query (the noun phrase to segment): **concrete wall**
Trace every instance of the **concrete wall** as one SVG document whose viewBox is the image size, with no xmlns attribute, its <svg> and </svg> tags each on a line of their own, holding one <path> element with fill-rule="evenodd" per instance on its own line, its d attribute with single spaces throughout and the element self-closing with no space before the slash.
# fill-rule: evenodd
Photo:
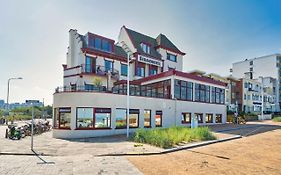
<svg viewBox="0 0 281 175">
<path fill-rule="evenodd" d="M 53 106 L 54 108 L 65 107 L 71 107 L 71 130 L 65 130 L 53 129 L 53 136 L 57 138 L 75 138 L 90 137 L 110 135 L 117 134 L 122 134 L 126 133 L 126 129 L 115 129 L 115 112 L 116 108 L 126 108 L 126 95 L 121 95 L 108 93 L 88 92 L 71 92 L 67 93 L 55 93 Z M 160 110 L 163 112 L 162 121 L 162 127 L 169 127 L 175 125 L 191 126 L 189 124 L 181 124 L 181 116 L 182 112 L 186 112 L 194 114 L 195 113 L 203 113 L 205 123 L 205 114 L 210 113 L 214 115 L 214 122 L 215 120 L 215 114 L 222 114 L 222 123 L 226 123 L 226 106 L 224 105 L 212 104 L 193 102 L 175 100 L 167 99 L 163 99 L 144 97 L 140 97 L 130 96 L 130 109 L 140 109 L 139 122 L 139 128 L 143 128 L 144 124 L 144 116 L 143 118 L 144 109 L 151 109 L 151 126 L 155 128 L 155 118 L 154 118 L 156 110 Z M 112 111 L 111 116 L 111 129 L 101 130 L 75 130 L 76 124 L 76 107 L 88 107 L 111 108 Z"/>
</svg>

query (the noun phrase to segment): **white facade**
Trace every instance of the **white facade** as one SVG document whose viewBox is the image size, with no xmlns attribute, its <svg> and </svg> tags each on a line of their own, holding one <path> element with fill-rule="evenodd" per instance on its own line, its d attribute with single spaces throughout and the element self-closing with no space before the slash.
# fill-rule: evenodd
<svg viewBox="0 0 281 175">
<path fill-rule="evenodd" d="M 89 92 L 88 93 L 82 92 L 78 93 L 68 93 L 66 96 L 64 93 L 56 94 L 54 96 L 54 107 L 71 107 L 71 130 L 53 129 L 53 136 L 57 138 L 75 138 L 92 137 L 109 135 L 120 134 L 125 134 L 127 129 L 116 129 L 115 121 L 116 119 L 115 110 L 119 108 L 126 108 L 126 95 L 109 94 Z M 222 114 L 222 123 L 226 123 L 226 109 L 225 105 L 221 105 L 200 103 L 188 102 L 184 101 L 166 100 L 153 98 L 143 97 L 131 97 L 130 102 L 130 108 L 140 110 L 139 119 L 139 128 L 144 128 L 144 122 L 143 111 L 147 109 L 151 110 L 151 127 L 155 129 L 155 111 L 158 110 L 162 111 L 163 114 L 162 119 L 162 127 L 181 126 L 190 126 L 190 124 L 181 124 L 181 116 L 183 112 L 191 113 L 193 115 L 196 113 L 203 113 L 203 123 L 199 125 L 206 125 L 205 118 L 205 114 L 213 114 L 213 116 L 216 116 L 216 114 Z M 111 107 L 111 129 L 81 130 L 76 130 L 76 111 L 77 107 L 98 107 L 102 108 L 107 107 Z M 213 125 L 215 122 L 215 117 L 213 117 Z M 135 130 L 134 127 L 131 131 L 131 132 Z"/>
<path fill-rule="evenodd" d="M 255 79 L 259 79 L 261 77 L 271 77 L 277 80 L 276 88 L 275 90 L 276 98 L 275 100 L 276 112 L 280 111 L 279 101 L 280 103 L 280 89 L 279 91 L 280 85 L 280 64 L 281 54 L 274 54 L 272 55 L 264 56 L 256 58 L 251 59 L 247 59 L 239 62 L 233 63 L 232 68 L 232 74 L 234 77 L 241 78 L 245 77 L 245 73 L 249 78 Z"/>
</svg>

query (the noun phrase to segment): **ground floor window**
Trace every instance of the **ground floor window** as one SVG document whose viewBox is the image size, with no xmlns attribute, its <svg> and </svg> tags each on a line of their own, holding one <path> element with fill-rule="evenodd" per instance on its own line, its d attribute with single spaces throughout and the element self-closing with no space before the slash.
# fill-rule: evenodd
<svg viewBox="0 0 281 175">
<path fill-rule="evenodd" d="M 201 113 L 196 113 L 195 116 L 197 117 L 198 123 L 203 123 L 203 114 Z"/>
<path fill-rule="evenodd" d="M 162 127 L 162 111 L 156 111 L 155 120 L 155 126 L 158 127 Z"/>
<path fill-rule="evenodd" d="M 63 129 L 66 128 L 64 129 L 68 129 L 70 128 L 71 118 L 71 108 L 59 108 L 59 128 Z"/>
<path fill-rule="evenodd" d="M 147 128 L 151 127 L 151 110 L 144 110 L 144 127 L 148 127 Z"/>
<path fill-rule="evenodd" d="M 95 124 L 95 128 L 110 128 L 111 124 L 111 109 L 109 108 L 95 108 L 95 114 L 94 112 L 95 119 L 94 117 Z"/>
<path fill-rule="evenodd" d="M 216 114 L 216 123 L 222 123 L 222 114 Z"/>
<path fill-rule="evenodd" d="M 127 116 L 126 118 L 127 114 L 126 109 L 116 109 L 116 127 L 117 129 L 121 129 L 126 128 L 127 124 Z M 129 120 L 129 127 L 132 128 L 137 128 L 139 124 L 139 110 L 137 109 L 130 109 Z"/>
<path fill-rule="evenodd" d="M 213 121 L 213 114 L 206 114 L 206 123 L 212 123 Z"/>
<path fill-rule="evenodd" d="M 87 107 L 89 108 L 83 108 L 78 107 L 76 110 L 77 119 L 76 126 L 78 128 L 93 128 L 93 116 L 94 116 L 93 112 L 93 108 Z"/>
<path fill-rule="evenodd" d="M 126 118 L 127 114 L 126 113 L 126 109 L 116 109 L 116 128 L 126 128 L 126 122 L 127 124 Z"/>
<path fill-rule="evenodd" d="M 182 113 L 182 121 L 183 125 L 185 123 L 191 123 L 191 113 Z"/>
<path fill-rule="evenodd" d="M 137 128 L 139 123 L 139 110 L 137 109 L 130 109 L 129 120 L 129 127 L 133 128 Z"/>
</svg>

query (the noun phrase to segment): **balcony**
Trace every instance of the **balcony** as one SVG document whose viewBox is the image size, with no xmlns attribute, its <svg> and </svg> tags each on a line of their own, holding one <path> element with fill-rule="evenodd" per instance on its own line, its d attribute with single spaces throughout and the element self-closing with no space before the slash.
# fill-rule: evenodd
<svg viewBox="0 0 281 175">
<path fill-rule="evenodd" d="M 97 87 L 97 86 L 92 85 L 78 86 L 74 85 L 72 86 L 68 86 L 58 87 L 55 89 L 55 93 L 68 92 L 107 92 L 106 87 L 104 86 Z"/>
<path fill-rule="evenodd" d="M 75 75 L 86 74 L 90 75 L 93 74 L 101 76 L 105 76 L 109 74 L 110 73 L 112 78 L 117 79 L 118 81 L 119 77 L 119 71 L 115 69 L 111 69 L 104 66 L 98 65 L 94 66 L 96 65 L 85 64 L 81 64 L 81 65 L 65 69 L 64 72 L 64 77 L 67 77 Z"/>
</svg>

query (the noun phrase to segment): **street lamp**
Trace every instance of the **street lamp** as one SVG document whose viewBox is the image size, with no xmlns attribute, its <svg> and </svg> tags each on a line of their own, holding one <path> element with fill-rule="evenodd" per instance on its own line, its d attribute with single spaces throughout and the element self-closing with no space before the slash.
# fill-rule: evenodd
<svg viewBox="0 0 281 175">
<path fill-rule="evenodd" d="M 122 44 L 122 48 L 127 52 L 127 138 L 129 138 L 129 113 L 130 101 L 129 97 L 130 95 L 130 91 L 129 93 L 130 89 L 129 81 L 130 75 L 130 68 L 129 70 L 130 59 L 133 54 L 129 48 L 125 43 L 123 40 L 121 43 Z"/>
<path fill-rule="evenodd" d="M 9 78 L 8 81 L 7 96 L 7 109 L 9 112 L 9 97 L 10 85 L 10 81 L 13 80 L 21 80 L 24 78 L 20 77 L 16 77 L 18 78 Z"/>
</svg>

